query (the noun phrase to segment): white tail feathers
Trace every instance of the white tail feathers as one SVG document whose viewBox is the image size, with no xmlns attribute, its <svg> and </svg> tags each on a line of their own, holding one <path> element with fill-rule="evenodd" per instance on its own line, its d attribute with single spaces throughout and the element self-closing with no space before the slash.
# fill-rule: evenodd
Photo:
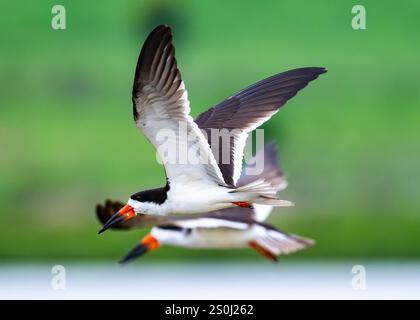
<svg viewBox="0 0 420 320">
<path fill-rule="evenodd" d="M 276 194 L 277 185 L 272 183 L 272 181 L 264 179 L 257 179 L 247 184 L 242 186 L 241 186 L 231 191 L 231 193 L 237 193 L 241 194 L 240 200 L 242 200 L 254 203 L 259 204 L 269 205 L 279 207 L 289 207 L 294 205 L 293 202 L 288 201 L 279 199 Z"/>
<path fill-rule="evenodd" d="M 290 207 L 294 206 L 294 203 L 290 201 L 276 198 L 274 198 L 259 197 L 254 200 L 253 199 L 253 203 L 265 205 L 268 205 L 276 207 Z"/>
<path fill-rule="evenodd" d="M 275 255 L 285 254 L 289 254 L 306 248 L 315 244 L 315 241 L 312 239 L 306 238 L 291 234 L 288 234 L 276 229 L 268 229 L 263 227 L 259 234 L 255 240 L 259 245 L 270 252 Z"/>
</svg>

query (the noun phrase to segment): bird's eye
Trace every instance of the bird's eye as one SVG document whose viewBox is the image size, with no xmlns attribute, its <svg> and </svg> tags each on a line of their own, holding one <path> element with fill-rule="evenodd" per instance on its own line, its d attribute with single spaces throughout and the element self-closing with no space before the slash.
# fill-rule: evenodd
<svg viewBox="0 0 420 320">
<path fill-rule="evenodd" d="M 142 200 L 141 199 L 141 196 L 139 194 L 135 194 L 131 196 L 131 199 L 138 201 Z"/>
</svg>

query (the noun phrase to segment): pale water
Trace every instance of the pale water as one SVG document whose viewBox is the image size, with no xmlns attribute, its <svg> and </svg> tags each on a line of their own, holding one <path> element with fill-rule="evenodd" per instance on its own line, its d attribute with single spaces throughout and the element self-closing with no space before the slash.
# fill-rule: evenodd
<svg viewBox="0 0 420 320">
<path fill-rule="evenodd" d="M 58 281 L 51 272 L 53 264 L 36 264 L 16 265 L 8 264 L 0 266 L 0 299 L 180 299 L 323 299 L 327 298 L 340 299 L 420 299 L 420 263 L 406 262 L 315 262 L 295 263 L 281 261 L 277 264 L 261 261 L 261 263 L 227 263 L 200 264 L 187 262 L 183 264 L 161 263 L 156 265 L 137 262 L 129 266 L 120 266 L 111 262 L 96 264 L 64 263 L 65 271 L 65 283 Z M 364 269 L 353 266 L 360 264 Z"/>
</svg>

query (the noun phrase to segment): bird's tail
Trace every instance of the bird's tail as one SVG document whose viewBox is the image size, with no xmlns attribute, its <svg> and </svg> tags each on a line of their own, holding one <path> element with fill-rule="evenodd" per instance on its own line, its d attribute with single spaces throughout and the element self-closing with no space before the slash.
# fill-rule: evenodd
<svg viewBox="0 0 420 320">
<path fill-rule="evenodd" d="M 283 254 L 289 254 L 306 248 L 315 244 L 315 241 L 312 239 L 302 237 L 297 235 L 291 234 L 286 233 L 276 228 L 271 225 L 261 223 L 258 227 L 259 229 L 256 236 L 254 240 L 249 243 L 250 247 L 254 249 L 267 258 L 274 261 L 277 261 L 277 256 Z"/>
<path fill-rule="evenodd" d="M 278 160 L 277 149 L 274 143 L 269 143 L 262 148 L 250 162 L 251 164 L 256 163 L 262 163 L 264 164 L 262 172 L 256 175 L 247 174 L 252 165 L 245 165 L 242 170 L 242 174 L 238 182 L 238 187 L 230 192 L 235 193 L 240 200 L 239 201 L 272 206 L 285 207 L 293 206 L 293 203 L 289 201 L 280 199 L 277 197 L 276 193 L 283 190 L 287 187 L 287 181 L 283 173 L 278 164 Z"/>
<path fill-rule="evenodd" d="M 278 207 L 290 207 L 294 205 L 293 202 L 285 200 L 278 198 L 277 193 L 276 187 L 273 183 L 270 178 L 259 178 L 251 182 L 242 186 L 236 188 L 229 193 L 236 194 L 237 202 L 250 203 L 260 204 L 273 206 Z"/>
</svg>

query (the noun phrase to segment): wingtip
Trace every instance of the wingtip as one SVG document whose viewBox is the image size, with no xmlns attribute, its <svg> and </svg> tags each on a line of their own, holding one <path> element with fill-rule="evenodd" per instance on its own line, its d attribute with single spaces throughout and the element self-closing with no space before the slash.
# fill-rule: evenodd
<svg viewBox="0 0 420 320">
<path fill-rule="evenodd" d="M 154 28 L 149 34 L 143 44 L 143 49 L 147 43 L 153 42 L 166 37 L 172 37 L 172 31 L 170 26 L 166 24 L 161 24 Z"/>
<path fill-rule="evenodd" d="M 158 32 L 167 32 L 171 33 L 172 31 L 171 27 L 167 24 L 162 24 L 155 27 L 151 33 L 152 34 L 154 34 Z"/>
<path fill-rule="evenodd" d="M 166 28 L 164 29 L 169 28 L 170 30 L 170 26 L 168 24 L 164 23 L 159 25 L 158 24 L 157 28 Z"/>
<path fill-rule="evenodd" d="M 323 67 L 303 67 L 301 68 L 293 69 L 286 72 L 303 72 L 311 74 L 318 75 L 325 73 L 328 71 L 327 68 Z"/>
<path fill-rule="evenodd" d="M 294 239 L 302 244 L 306 247 L 314 246 L 316 244 L 316 240 L 311 238 L 304 237 L 293 234 L 290 234 Z"/>
<path fill-rule="evenodd" d="M 322 74 L 327 72 L 328 71 L 327 68 L 323 67 L 312 67 L 312 69 L 314 69 L 317 74 Z"/>
</svg>

